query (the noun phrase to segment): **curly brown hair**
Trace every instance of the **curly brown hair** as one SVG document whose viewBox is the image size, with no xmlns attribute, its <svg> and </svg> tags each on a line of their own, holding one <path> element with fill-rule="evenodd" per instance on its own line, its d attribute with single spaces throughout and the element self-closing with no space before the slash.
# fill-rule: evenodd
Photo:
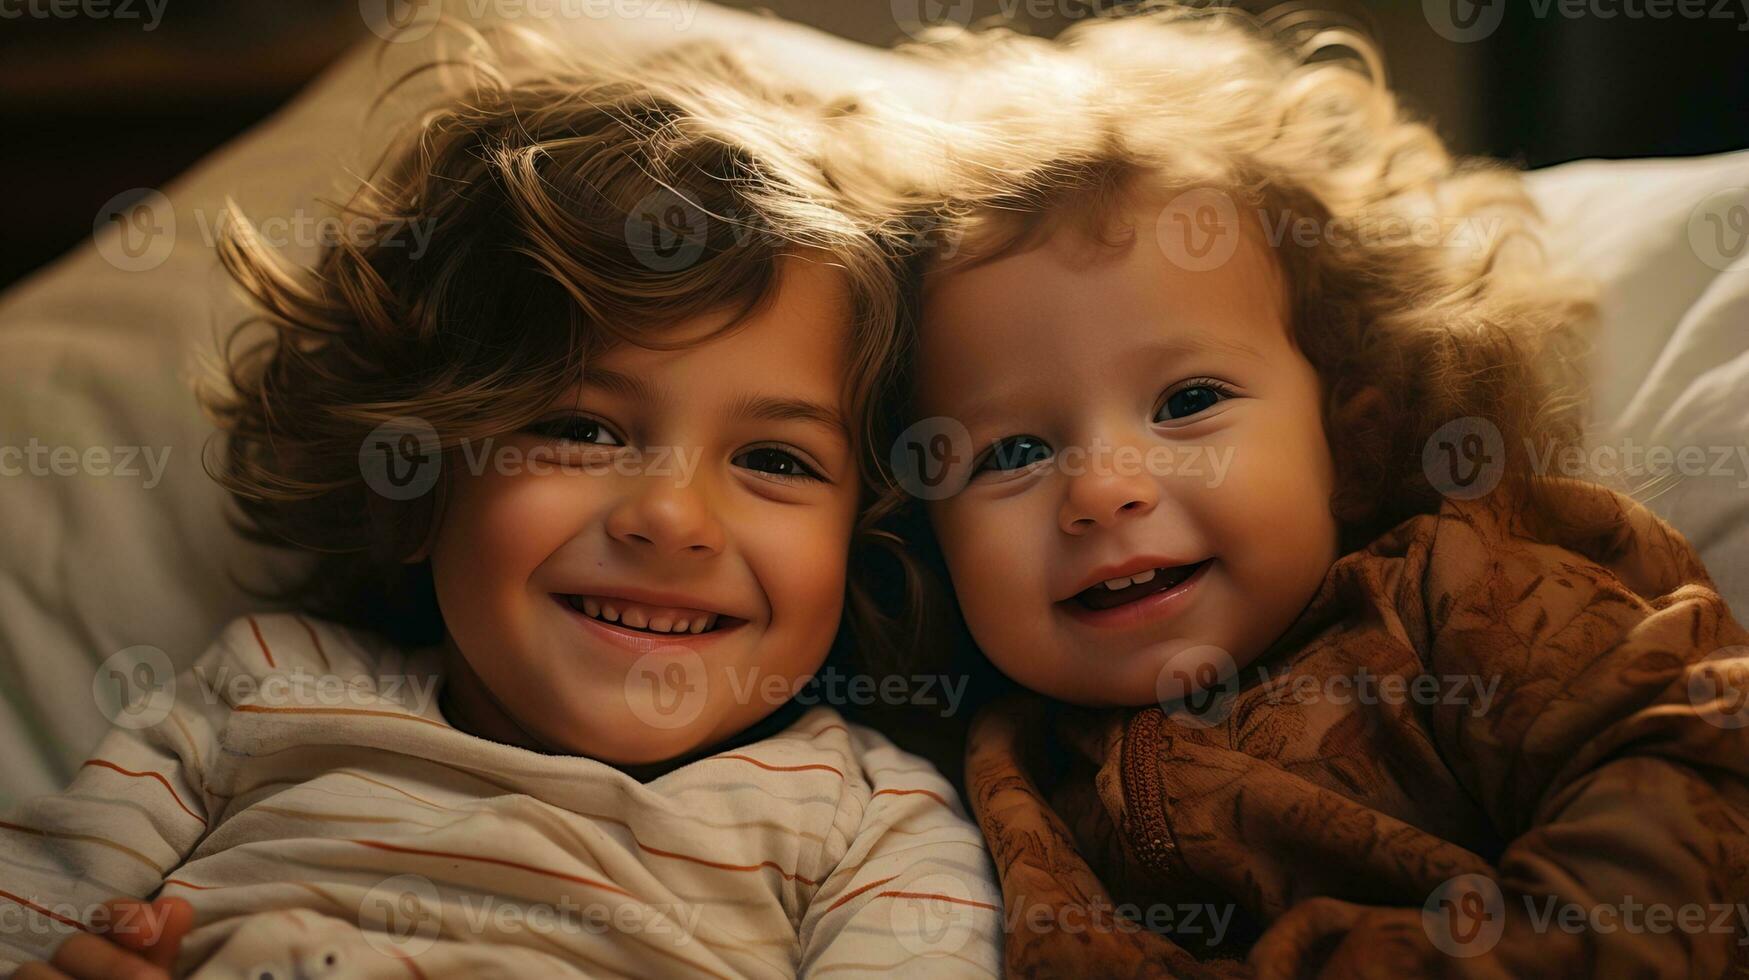
<svg viewBox="0 0 1749 980">
<path fill-rule="evenodd" d="M 1277 29 L 1228 7 L 1156 2 L 1143 12 L 1094 18 L 1049 41 L 1000 30 L 943 30 L 908 51 L 966 80 L 953 120 L 895 111 L 884 143 L 894 151 L 863 166 L 894 175 L 862 206 L 891 220 L 927 211 L 947 245 L 916 251 L 907 305 L 915 310 L 938 278 L 1035 246 L 1061 228 L 1114 244 L 1137 229 L 1113 227 L 1119 205 L 1141 194 L 1213 193 L 1278 230 L 1271 250 L 1287 279 L 1291 338 L 1318 373 L 1337 482 L 1330 504 L 1346 554 L 1412 515 L 1437 510 L 1443 495 L 1424 469 L 1423 452 L 1442 425 L 1476 419 L 1497 428 L 1504 453 L 1499 492 L 1514 495 L 1534 520 L 1566 523 L 1538 487 L 1531 448 L 1575 446 L 1581 436 L 1585 387 L 1578 366 L 1592 309 L 1590 285 L 1544 274 L 1537 214 L 1518 174 L 1499 162 L 1453 157 L 1431 126 L 1409 118 L 1385 83 L 1381 58 L 1368 38 L 1341 28 Z M 892 480 L 878 520 L 940 575 L 942 567 L 921 506 Z M 924 636 L 953 631 L 954 611 L 926 598 L 909 615 L 936 625 L 910 629 Z M 893 412 L 907 421 L 909 371 Z M 1279 228 L 1317 228 L 1311 241 L 1279 234 Z"/>
<path fill-rule="evenodd" d="M 846 393 L 859 452 L 884 444 L 874 406 L 898 359 L 897 272 L 892 252 L 839 208 L 817 164 L 827 118 L 823 104 L 757 77 L 734 57 L 714 46 L 692 45 L 623 70 L 544 54 L 514 62 L 477 45 L 461 63 L 465 91 L 426 112 L 343 209 L 351 228 L 369 228 L 328 245 L 312 269 L 288 268 L 241 219 L 228 222 L 218 251 L 226 268 L 263 314 L 239 326 L 222 349 L 222 377 L 201 385 L 200 401 L 224 437 L 222 458 L 207 469 L 232 495 L 242 515 L 232 521 L 247 538 L 309 553 L 313 560 L 295 581 L 253 592 L 408 645 L 434 644 L 444 633 L 428 561 L 414 561 L 442 515 L 443 485 L 407 501 L 374 491 L 360 462 L 371 432 L 411 417 L 436 435 L 440 468 L 466 443 L 526 426 L 581 380 L 591 358 L 616 343 L 666 348 L 665 329 L 692 316 L 729 311 L 731 329 L 769 298 L 780 258 L 802 251 L 824 252 L 843 274 L 853 300 Z M 674 215 L 690 255 L 663 253 L 635 224 L 651 211 Z M 880 615 L 853 563 L 844 631 Z M 420 255 L 397 239 L 416 222 L 428 244 Z M 865 499 L 877 486 L 865 475 Z"/>
</svg>

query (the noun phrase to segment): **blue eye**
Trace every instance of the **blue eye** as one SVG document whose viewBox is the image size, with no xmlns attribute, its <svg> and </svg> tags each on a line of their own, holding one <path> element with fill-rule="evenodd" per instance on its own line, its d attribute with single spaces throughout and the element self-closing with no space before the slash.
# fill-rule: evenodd
<svg viewBox="0 0 1749 980">
<path fill-rule="evenodd" d="M 1156 423 L 1192 417 L 1205 411 L 1221 401 L 1233 396 L 1231 390 L 1216 382 L 1207 379 L 1194 382 L 1173 392 L 1163 402 L 1154 419 Z"/>
<path fill-rule="evenodd" d="M 527 431 L 549 438 L 572 443 L 603 446 L 621 446 L 625 444 L 601 422 L 584 416 L 570 416 L 547 420 L 530 426 Z"/>
<path fill-rule="evenodd" d="M 1006 437 L 995 443 L 976 467 L 974 473 L 989 471 L 1003 472 L 1021 469 L 1050 457 L 1054 453 L 1048 443 L 1038 437 L 1027 435 Z"/>
<path fill-rule="evenodd" d="M 731 460 L 734 465 L 783 479 L 816 481 L 823 480 L 822 476 L 792 453 L 773 447 L 758 447 L 740 453 Z"/>
</svg>

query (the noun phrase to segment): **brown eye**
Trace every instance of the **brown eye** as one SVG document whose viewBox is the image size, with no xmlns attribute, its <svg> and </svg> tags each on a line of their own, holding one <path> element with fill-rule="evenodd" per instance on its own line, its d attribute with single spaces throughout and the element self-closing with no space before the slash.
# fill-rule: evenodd
<svg viewBox="0 0 1749 980">
<path fill-rule="evenodd" d="M 759 447 L 742 452 L 731 460 L 734 465 L 781 478 L 801 480 L 820 480 L 820 475 L 793 454 L 773 447 Z"/>
<path fill-rule="evenodd" d="M 552 419 L 529 426 L 528 431 L 549 438 L 578 444 L 608 446 L 620 446 L 625 444 L 603 424 L 597 420 L 583 416 L 570 416 Z"/>
</svg>

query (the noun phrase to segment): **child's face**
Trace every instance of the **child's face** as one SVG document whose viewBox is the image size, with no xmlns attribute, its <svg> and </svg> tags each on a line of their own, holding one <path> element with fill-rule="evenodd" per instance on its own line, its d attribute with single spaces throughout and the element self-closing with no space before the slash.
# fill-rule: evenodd
<svg viewBox="0 0 1749 980">
<path fill-rule="evenodd" d="M 817 671 L 834 639 L 843 606 L 847 552 L 860 489 L 842 400 L 848 297 L 840 277 L 821 262 L 786 258 L 775 297 L 739 329 L 705 343 L 668 352 L 621 346 L 590 362 L 580 389 L 555 403 L 547 421 L 494 442 L 549 462 L 456 475 L 432 552 L 435 583 L 450 641 L 461 654 L 455 712 L 510 721 L 532 746 L 630 764 L 664 761 L 732 736 L 766 716 L 789 696 L 772 694 L 778 681 L 791 688 Z M 678 325 L 673 338 L 689 337 L 723 322 L 712 318 Z"/>
<path fill-rule="evenodd" d="M 1319 378 L 1290 340 L 1281 275 L 1264 245 L 1246 237 L 1232 258 L 1211 271 L 1191 272 L 1168 259 L 1152 234 L 1159 209 L 1138 204 L 1119 217 L 1141 231 L 1127 249 L 1096 245 L 1074 230 L 1058 231 L 1042 246 L 946 277 L 927 297 L 920 353 L 920 415 L 958 419 L 970 432 L 973 476 L 959 493 L 929 506 L 965 619 L 982 650 L 1011 678 L 1043 694 L 1085 705 L 1143 705 L 1186 692 L 1167 677 L 1197 676 L 1196 664 L 1244 666 L 1287 628 L 1307 603 L 1337 555 L 1337 526 L 1329 508 L 1334 472 L 1321 420 Z M 1114 593 L 1102 581 L 1153 574 Z"/>
</svg>

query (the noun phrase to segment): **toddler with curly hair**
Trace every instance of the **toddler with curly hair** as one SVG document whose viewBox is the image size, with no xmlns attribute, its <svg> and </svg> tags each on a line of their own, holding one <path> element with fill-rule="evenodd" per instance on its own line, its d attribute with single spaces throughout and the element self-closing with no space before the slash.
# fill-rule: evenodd
<svg viewBox="0 0 1749 980">
<path fill-rule="evenodd" d="M 1407 119 L 1383 84 L 1371 45 L 1344 32 L 1272 37 L 1229 12 L 1166 4 L 1148 15 L 1096 19 L 1051 42 L 991 33 L 950 36 L 927 53 L 977 79 L 984 102 L 951 126 L 936 173 L 913 165 L 889 192 L 944 221 L 952 247 L 919 256 L 919 332 L 888 523 L 949 580 L 968 641 L 1023 692 L 986 708 L 969 735 L 965 782 L 1003 881 L 1009 976 L 1718 976 L 1744 959 L 1742 903 L 1749 888 L 1749 737 L 1740 686 L 1749 641 L 1684 538 L 1621 492 L 1536 473 L 1534 458 L 1580 439 L 1578 354 L 1587 292 L 1542 270 L 1533 209 L 1517 176 L 1499 164 L 1453 159 L 1430 128 Z M 956 610 L 921 608 L 922 622 L 951 623 Z"/>
</svg>

